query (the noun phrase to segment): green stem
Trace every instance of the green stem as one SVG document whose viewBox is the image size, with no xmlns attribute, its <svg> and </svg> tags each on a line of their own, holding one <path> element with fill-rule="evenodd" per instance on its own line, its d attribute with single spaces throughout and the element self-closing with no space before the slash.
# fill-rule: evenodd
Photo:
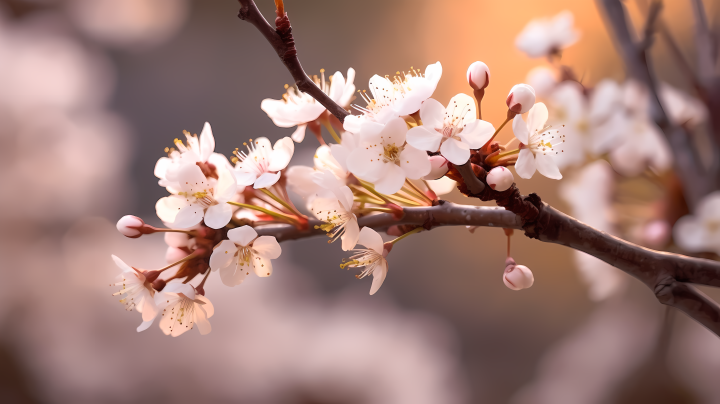
<svg viewBox="0 0 720 404">
<path fill-rule="evenodd" d="M 485 145 L 482 147 L 488 146 L 493 140 L 497 135 L 511 119 L 511 118 L 508 117 L 500 126 L 494 133 L 491 138 L 491 139 L 487 141 Z"/>
<path fill-rule="evenodd" d="M 388 198 L 387 196 L 377 192 L 371 184 L 365 181 L 361 180 L 359 180 L 361 186 L 379 198 L 387 203 L 392 203 Z"/>
<path fill-rule="evenodd" d="M 328 131 L 336 142 L 341 145 L 341 140 L 339 136 L 337 134 L 332 127 L 332 126 L 329 121 L 329 120 L 324 119 L 321 121 L 323 125 Z"/>
<path fill-rule="evenodd" d="M 265 213 L 269 215 L 285 221 L 293 225 L 297 223 L 297 221 L 294 217 L 281 213 L 272 211 L 258 206 L 241 203 L 230 201 L 226 202 L 231 205 L 245 208 L 259 211 Z"/>
<path fill-rule="evenodd" d="M 399 241 L 413 234 L 418 233 L 424 230 L 424 228 L 422 227 L 418 227 L 400 236 L 395 239 L 390 241 L 390 243 L 394 244 Z"/>
<path fill-rule="evenodd" d="M 261 191 L 268 196 L 280 204 L 291 212 L 296 213 L 294 214 L 301 215 L 294 208 L 285 201 L 278 197 L 270 191 L 265 188 L 261 188 L 260 191 Z"/>
<path fill-rule="evenodd" d="M 433 202 L 432 201 L 427 195 L 408 179 L 406 179 L 406 184 L 407 184 L 414 190 L 417 195 L 419 195 L 422 200 L 425 200 L 429 202 Z"/>
</svg>

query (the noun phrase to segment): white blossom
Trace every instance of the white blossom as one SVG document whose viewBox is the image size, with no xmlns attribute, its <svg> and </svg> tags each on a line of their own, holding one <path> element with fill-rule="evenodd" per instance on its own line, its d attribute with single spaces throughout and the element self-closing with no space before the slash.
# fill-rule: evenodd
<svg viewBox="0 0 720 404">
<path fill-rule="evenodd" d="M 239 185 L 249 186 L 252 185 L 256 189 L 266 188 L 272 186 L 280 179 L 281 171 L 289 164 L 294 152 L 294 143 L 291 138 L 285 137 L 279 140 L 271 148 L 271 143 L 267 138 L 261 137 L 249 142 L 251 144 L 244 143 L 248 150 L 247 152 L 235 150 L 235 154 L 238 159 L 235 166 L 235 174 Z"/>
<path fill-rule="evenodd" d="M 164 289 L 156 294 L 155 299 L 158 309 L 161 315 L 159 325 L 164 334 L 176 337 L 197 326 L 201 335 L 207 335 L 211 330 L 211 326 L 208 318 L 212 317 L 214 313 L 214 308 L 212 304 L 205 296 L 197 294 L 193 286 L 177 282 L 173 282 L 166 285 Z"/>
<path fill-rule="evenodd" d="M 340 200 L 332 195 L 326 195 L 316 198 L 313 203 L 312 212 L 320 220 L 326 223 L 315 227 L 327 232 L 330 238 L 329 242 L 333 242 L 339 238 L 342 240 L 342 250 L 347 251 L 352 249 L 357 245 L 360 230 L 356 216 L 351 212 L 353 193 L 346 185 L 345 188 L 345 200 Z"/>
<path fill-rule="evenodd" d="M 123 271 L 118 276 L 115 286 L 122 286 L 121 290 L 113 294 L 113 296 L 121 295 L 122 299 L 119 301 L 123 303 L 128 311 L 135 310 L 142 314 L 143 323 L 138 327 L 137 331 L 140 332 L 147 328 L 158 314 L 159 310 L 153 299 L 155 292 L 150 283 L 146 281 L 145 275 L 129 266 L 116 256 L 112 255 L 113 262 Z"/>
<path fill-rule="evenodd" d="M 690 252 L 713 252 L 720 255 L 720 191 L 716 191 L 702 198 L 695 211 L 694 214 L 685 216 L 679 219 L 676 223 L 673 230 L 674 241 L 683 249 Z"/>
<path fill-rule="evenodd" d="M 366 247 L 365 249 L 353 249 L 355 255 L 351 256 L 347 262 L 341 264 L 341 269 L 346 267 L 353 268 L 364 267 L 362 271 L 356 278 L 361 279 L 369 275 L 373 275 L 373 281 L 371 286 L 370 295 L 374 295 L 384 282 L 388 269 L 388 264 L 385 258 L 389 252 L 384 249 L 384 244 L 380 235 L 374 229 L 367 227 L 363 227 L 359 234 L 358 243 Z"/>
<path fill-rule="evenodd" d="M 513 86 L 506 99 L 506 104 L 509 110 L 518 114 L 523 114 L 529 111 L 534 104 L 536 99 L 535 90 L 530 85 L 524 84 L 518 84 Z"/>
<path fill-rule="evenodd" d="M 381 124 L 385 124 L 396 117 L 413 113 L 419 110 L 423 102 L 433 94 L 442 75 L 442 65 L 438 62 L 427 66 L 424 74 L 412 68 L 407 72 L 398 72 L 392 81 L 388 78 L 375 75 L 369 80 L 369 86 L 372 97 L 368 96 L 365 92 L 360 93 L 367 104 L 366 108 L 354 104 L 353 107 L 361 112 L 361 115 L 350 115 L 345 118 L 344 129 L 353 133 L 359 133 L 364 122 L 375 122 Z"/>
<path fill-rule="evenodd" d="M 251 227 L 247 225 L 229 230 L 227 235 L 230 240 L 224 240 L 215 247 L 210 259 L 210 266 L 213 271 L 220 270 L 220 276 L 224 284 L 231 286 L 236 286 L 243 282 L 252 269 L 258 277 L 270 276 L 273 268 L 270 260 L 279 258 L 282 250 L 274 236 L 258 236 L 257 232 Z"/>
<path fill-rule="evenodd" d="M 281 100 L 266 99 L 261 102 L 261 109 L 268 114 L 274 124 L 280 127 L 297 127 L 296 131 L 291 135 L 292 140 L 299 142 L 303 141 L 308 123 L 315 121 L 327 110 L 310 95 L 298 90 L 292 86 L 286 86 L 287 91 L 283 95 Z M 314 77 L 315 84 L 334 101 L 343 108 L 347 108 L 355 92 L 354 78 L 355 72 L 354 68 L 349 68 L 347 74 L 347 81 L 340 71 L 330 77 L 330 84 L 325 80 L 324 69 L 321 69 L 321 78 Z"/>
<path fill-rule="evenodd" d="M 579 33 L 573 28 L 574 18 L 572 13 L 568 11 L 564 11 L 551 18 L 537 19 L 529 22 L 517 37 L 515 43 L 516 47 L 530 57 L 534 58 L 546 56 L 559 51 L 575 43 L 579 38 Z"/>
<path fill-rule="evenodd" d="M 471 97 L 462 93 L 452 97 L 446 109 L 437 101 L 431 98 L 425 101 L 420 108 L 420 116 L 423 124 L 410 129 L 407 134 L 407 143 L 418 149 L 433 152 L 440 150 L 442 156 L 454 164 L 460 165 L 466 163 L 470 157 L 470 149 L 480 149 L 492 136 L 496 129 L 490 123 L 476 118 L 475 100 Z"/>
<path fill-rule="evenodd" d="M 373 183 L 377 191 L 386 194 L 392 194 L 398 192 L 402 187 L 406 178 L 413 179 L 419 179 L 430 173 L 431 166 L 426 153 L 405 143 L 408 130 L 405 121 L 401 118 L 397 118 L 384 125 L 368 122 L 363 125 L 362 135 L 360 146 L 350 154 L 347 164 L 350 171 L 357 176 Z"/>
<path fill-rule="evenodd" d="M 480 61 L 476 61 L 471 64 L 468 68 L 466 75 L 467 80 L 469 85 L 475 90 L 480 90 L 485 88 L 489 85 L 490 77 L 490 72 L 488 66 L 484 63 Z"/>
<path fill-rule="evenodd" d="M 520 115 L 516 115 L 513 122 L 513 131 L 516 138 L 521 142 L 519 155 L 515 167 L 516 171 L 521 178 L 531 178 L 536 170 L 548 178 L 557 179 L 562 178 L 554 158 L 555 153 L 561 153 L 563 149 L 557 150 L 559 145 L 563 142 L 563 135 L 559 131 L 545 126 L 548 116 L 547 107 L 542 103 L 536 103 L 529 112 L 527 122 L 523 120 Z"/>
<path fill-rule="evenodd" d="M 178 175 L 180 191 L 175 195 L 162 198 L 156 203 L 156 211 L 159 218 L 173 227 L 181 229 L 192 227 L 204 220 L 207 226 L 216 229 L 224 227 L 231 220 L 233 209 L 227 202 L 232 199 L 236 193 L 237 185 L 235 178 L 230 170 L 219 170 L 219 180 L 210 179 L 205 176 L 196 164 L 186 164 L 179 170 Z"/>
</svg>

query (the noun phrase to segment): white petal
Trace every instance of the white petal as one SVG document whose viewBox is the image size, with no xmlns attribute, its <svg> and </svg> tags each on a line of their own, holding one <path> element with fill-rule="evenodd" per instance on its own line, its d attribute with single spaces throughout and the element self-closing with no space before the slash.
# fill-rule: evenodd
<svg viewBox="0 0 720 404">
<path fill-rule="evenodd" d="M 443 177 L 439 179 L 427 181 L 428 185 L 433 192 L 438 196 L 447 194 L 457 187 L 457 182 L 447 177 Z"/>
<path fill-rule="evenodd" d="M 307 124 L 299 124 L 296 129 L 291 136 L 292 140 L 298 143 L 302 142 L 304 139 L 307 126 Z"/>
<path fill-rule="evenodd" d="M 332 75 L 330 79 L 331 83 L 329 88 L 328 95 L 331 99 L 337 103 L 343 95 L 343 91 L 345 86 L 345 80 L 341 72 L 337 71 Z"/>
<path fill-rule="evenodd" d="M 205 122 L 203 129 L 199 137 L 200 147 L 200 158 L 202 162 L 207 162 L 209 158 L 214 151 L 215 147 L 215 140 L 209 123 Z"/>
<path fill-rule="evenodd" d="M 373 272 L 373 281 L 371 286 L 370 295 L 374 295 L 379 289 L 383 284 L 386 277 L 388 268 L 387 262 L 384 258 L 379 261 L 376 267 Z"/>
<path fill-rule="evenodd" d="M 522 178 L 528 179 L 532 177 L 536 170 L 535 156 L 533 154 L 529 149 L 525 148 L 520 150 L 517 162 L 516 161 L 515 167 L 516 173 Z"/>
<path fill-rule="evenodd" d="M 392 83 L 388 78 L 382 77 L 378 75 L 375 75 L 370 78 L 369 83 L 369 88 L 374 100 L 381 105 L 386 105 L 395 99 L 394 92 L 394 87 Z"/>
<path fill-rule="evenodd" d="M 242 283 L 245 279 L 249 273 L 251 269 L 251 264 L 247 264 L 237 259 L 229 265 L 219 270 L 220 277 L 223 283 L 227 286 L 233 287 L 238 285 Z"/>
<path fill-rule="evenodd" d="M 292 166 L 286 171 L 285 176 L 287 183 L 289 189 L 293 192 L 304 198 L 314 194 L 318 191 L 319 187 L 313 180 L 314 169 L 306 166 L 295 165 Z"/>
<path fill-rule="evenodd" d="M 409 129 L 406 136 L 407 143 L 418 149 L 434 152 L 438 150 L 441 141 L 443 137 L 440 133 L 423 125 Z"/>
<path fill-rule="evenodd" d="M 145 290 L 143 293 L 143 297 L 141 303 L 140 301 L 142 307 L 138 307 L 138 311 L 142 313 L 143 322 L 153 321 L 156 317 L 159 311 L 149 291 Z"/>
<path fill-rule="evenodd" d="M 281 171 L 276 173 L 265 173 L 260 176 L 255 182 L 253 187 L 256 189 L 266 188 L 271 186 L 275 184 L 280 179 Z"/>
<path fill-rule="evenodd" d="M 380 134 L 383 144 L 387 145 L 395 143 L 394 144 L 399 147 L 405 143 L 406 137 L 408 130 L 406 122 L 401 118 L 394 118 L 387 123 Z"/>
<path fill-rule="evenodd" d="M 361 125 L 365 118 L 361 115 L 348 115 L 345 119 L 343 123 L 343 130 L 353 133 L 359 133 L 360 131 Z"/>
<path fill-rule="evenodd" d="M 457 124 L 460 126 L 465 126 L 477 120 L 477 113 L 474 98 L 464 93 L 460 93 L 453 97 L 450 101 L 446 109 L 447 114 L 444 120 L 446 124 Z"/>
<path fill-rule="evenodd" d="M 464 143 L 468 145 L 470 149 L 479 149 L 487 143 L 495 132 L 494 126 L 489 122 L 477 119 L 467 125 L 460 134 L 460 137 Z"/>
<path fill-rule="evenodd" d="M 196 305 L 193 314 L 193 319 L 201 335 L 206 335 L 211 332 L 211 324 L 207 319 L 208 315 L 206 313 L 203 305 Z"/>
<path fill-rule="evenodd" d="M 387 169 L 384 175 L 374 182 L 374 187 L 376 191 L 386 195 L 390 195 L 400 191 L 405 181 L 406 175 L 405 171 L 400 167 L 395 164 L 390 163 L 385 165 Z"/>
<path fill-rule="evenodd" d="M 431 169 L 431 164 L 429 158 L 425 152 L 417 149 L 409 145 L 406 145 L 401 153 L 399 157 L 400 161 L 400 166 L 403 170 L 407 178 L 414 179 L 418 179 L 429 174 Z"/>
<path fill-rule="evenodd" d="M 154 175 L 159 178 L 163 179 L 166 178 L 166 174 L 167 170 L 173 163 L 171 159 L 167 157 L 161 157 L 157 162 L 154 169 Z"/>
<path fill-rule="evenodd" d="M 341 237 L 342 245 L 342 250 L 347 251 L 354 249 L 358 242 L 359 235 L 360 231 L 357 219 L 354 214 L 350 213 L 351 217 L 348 221 L 345 226 L 345 232 Z"/>
<path fill-rule="evenodd" d="M 141 332 L 149 328 L 153 323 L 155 318 L 151 319 L 153 320 L 145 321 L 143 321 L 140 326 L 137 327 L 137 332 Z"/>
<path fill-rule="evenodd" d="M 221 268 L 224 268 L 231 264 L 237 250 L 235 243 L 229 240 L 223 240 L 215 247 L 209 261 L 210 268 L 215 271 Z"/>
<path fill-rule="evenodd" d="M 222 228 L 227 225 L 230 221 L 232 217 L 233 211 L 232 207 L 226 203 L 220 203 L 220 204 L 211 206 L 205 211 L 204 221 L 207 226 L 214 229 L 218 229 Z"/>
<path fill-rule="evenodd" d="M 420 117 L 422 121 L 422 126 L 426 126 L 429 130 L 436 129 L 442 129 L 445 109 L 441 103 L 434 99 L 430 98 L 424 101 L 420 109 Z"/>
<path fill-rule="evenodd" d="M 275 237 L 269 236 L 259 236 L 253 243 L 252 248 L 256 251 L 258 255 L 264 258 L 272 259 L 276 259 L 280 256 L 282 251 L 280 246 Z"/>
<path fill-rule="evenodd" d="M 214 314 L 214 307 L 213 305 L 208 298 L 202 295 L 197 295 L 195 298 L 196 301 L 200 300 L 203 304 L 201 305 L 204 310 L 206 314 L 206 318 L 211 318 Z M 196 304 L 198 304 L 197 301 Z"/>
<path fill-rule="evenodd" d="M 202 207 L 198 204 L 194 204 L 185 207 L 180 210 L 175 218 L 173 222 L 173 227 L 180 229 L 184 229 L 192 227 L 196 225 L 202 221 L 204 214 Z"/>
<path fill-rule="evenodd" d="M 237 191 L 237 182 L 232 172 L 225 168 L 217 167 L 218 175 L 218 181 L 213 192 L 214 199 L 223 203 L 232 199 L 235 195 Z"/>
<path fill-rule="evenodd" d="M 469 160 L 470 156 L 470 150 L 469 146 L 461 142 L 454 139 L 450 138 L 443 143 L 441 147 L 441 152 L 442 156 L 452 163 L 458 165 L 465 164 Z"/>
<path fill-rule="evenodd" d="M 268 167 L 268 171 L 279 171 L 287 167 L 294 153 L 294 142 L 288 137 L 278 140 L 275 144 L 272 152 L 270 155 L 270 163 Z"/>
<path fill-rule="evenodd" d="M 561 179 L 562 177 L 557 165 L 554 160 L 553 155 L 549 154 L 545 154 L 541 153 L 536 154 L 535 159 L 536 168 L 538 172 L 548 178 L 555 179 Z"/>
<path fill-rule="evenodd" d="M 547 121 L 548 117 L 548 110 L 544 103 L 538 102 L 532 107 L 528 113 L 527 127 L 529 132 L 540 131 L 544 126 Z"/>
<path fill-rule="evenodd" d="M 348 170 L 356 176 L 362 179 L 367 180 L 372 182 L 378 179 L 385 172 L 385 163 L 380 159 L 383 154 L 383 149 L 381 145 L 374 146 L 366 145 L 356 148 L 349 156 L 347 162 Z"/>
<path fill-rule="evenodd" d="M 375 122 L 370 121 L 366 121 L 361 125 L 359 134 L 362 141 L 370 144 L 381 143 L 382 141 L 380 137 L 385 125 Z"/>
<path fill-rule="evenodd" d="M 200 168 L 195 164 L 185 164 L 178 170 L 178 179 L 180 186 L 183 191 L 191 193 L 203 190 L 208 187 L 208 183 L 207 179 Z"/>
<path fill-rule="evenodd" d="M 238 185 L 244 186 L 248 186 L 253 185 L 257 178 L 258 178 L 258 174 L 254 172 L 247 172 L 235 170 L 235 176 Z"/>
<path fill-rule="evenodd" d="M 182 208 L 187 206 L 188 204 L 186 199 L 180 196 L 172 195 L 172 196 L 161 198 L 156 204 L 156 211 L 157 215 L 163 222 L 167 223 L 171 223 L 175 221 L 175 217 Z"/>
<path fill-rule="evenodd" d="M 373 229 L 369 227 L 363 227 L 360 231 L 358 238 L 358 243 L 372 250 L 381 255 L 382 255 L 383 251 L 383 241 L 381 236 Z"/>
<path fill-rule="evenodd" d="M 268 258 L 253 254 L 252 259 L 252 263 L 254 267 L 255 274 L 259 277 L 267 277 L 271 275 L 273 269 L 271 260 Z"/>
<path fill-rule="evenodd" d="M 333 189 L 332 191 L 340 202 L 343 207 L 349 212 L 351 211 L 353 206 L 354 196 L 352 190 L 347 186 L 343 186 L 338 188 Z"/>
<path fill-rule="evenodd" d="M 513 123 L 513 132 L 516 138 L 522 143 L 527 145 L 528 143 L 529 133 L 527 127 L 527 125 L 519 114 L 514 117 Z"/>
<path fill-rule="evenodd" d="M 249 245 L 252 241 L 259 236 L 253 227 L 246 225 L 240 227 L 229 230 L 227 234 L 229 239 L 236 244 L 244 247 Z"/>
</svg>

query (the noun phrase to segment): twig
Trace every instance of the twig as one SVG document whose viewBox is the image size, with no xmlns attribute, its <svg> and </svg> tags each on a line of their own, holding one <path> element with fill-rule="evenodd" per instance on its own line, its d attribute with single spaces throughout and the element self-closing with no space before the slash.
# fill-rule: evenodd
<svg viewBox="0 0 720 404">
<path fill-rule="evenodd" d="M 277 54 L 292 76 L 298 89 L 310 95 L 342 122 L 349 113 L 336 103 L 317 86 L 308 76 L 303 69 L 298 58 L 289 20 L 286 12 L 276 18 L 277 29 L 273 28 L 261 14 L 253 0 L 239 0 L 241 6 L 238 17 L 250 23 L 257 28 L 275 50 Z"/>
</svg>

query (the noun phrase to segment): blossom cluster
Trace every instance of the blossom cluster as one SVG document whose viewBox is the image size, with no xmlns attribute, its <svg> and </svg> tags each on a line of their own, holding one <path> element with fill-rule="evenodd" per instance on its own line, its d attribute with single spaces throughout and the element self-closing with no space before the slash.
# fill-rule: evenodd
<svg viewBox="0 0 720 404">
<path fill-rule="evenodd" d="M 197 327 L 202 335 L 211 331 L 209 320 L 215 310 L 205 294 L 205 282 L 216 271 L 224 284 L 231 287 L 241 284 L 248 276 L 269 277 L 273 271 L 273 261 L 283 252 L 277 239 L 269 234 L 279 225 L 292 226 L 300 232 L 326 232 L 329 244 L 339 239 L 342 250 L 353 252 L 340 266 L 357 270 L 357 278 L 373 277 L 370 294 L 377 293 L 388 273 L 388 256 L 396 242 L 421 231 L 424 227 L 392 225 L 387 233 L 400 236 L 387 242 L 371 227 L 360 227 L 359 218 L 386 213 L 400 219 L 406 207 L 432 206 L 438 202 L 438 196 L 452 191 L 459 176 L 455 166 L 476 163 L 488 169 L 487 184 L 498 193 L 510 188 L 514 181 L 509 165 L 523 178 L 531 178 L 535 172 L 556 180 L 562 177 L 554 159 L 562 152 L 565 135 L 548 124 L 548 108 L 542 103 L 535 103 L 535 90 L 528 84 L 516 84 L 507 96 L 507 119 L 497 128 L 481 118 L 478 105 L 491 78 L 488 66 L 477 61 L 468 68 L 467 79 L 476 97 L 460 93 L 444 104 L 431 98 L 443 73 L 439 61 L 422 71 L 412 68 L 391 78 L 374 75 L 369 81 L 369 91 L 355 91 L 353 68 L 348 70 L 346 78 L 340 71 L 326 78 L 324 70 L 312 78 L 319 89 L 340 106 L 359 113 L 348 115 L 342 123 L 311 96 L 289 85 L 281 100 L 265 99 L 260 106 L 278 127 L 297 127 L 292 135 L 273 142 L 265 137 L 250 139 L 234 151 L 231 159 L 215 151 L 215 141 L 210 124 L 206 122 L 199 136 L 184 131 L 185 140 L 176 139 L 156 164 L 155 175 L 169 195 L 157 201 L 155 212 L 166 228 L 152 227 L 136 216 L 125 216 L 118 221 L 118 230 L 127 237 L 135 238 L 154 233 L 165 233 L 167 267 L 147 271 L 128 265 L 113 255 L 122 272 L 115 285 L 127 309 L 142 312 L 141 332 L 157 321 L 165 334 L 175 336 Z M 308 129 L 320 141 L 311 166 L 289 166 L 297 142 L 302 142 Z M 509 263 L 502 280 L 513 291 L 530 287 L 534 281 L 529 268 Z M 516 137 L 504 146 L 493 140 L 499 132 L 509 122 Z M 296 207 L 289 194 L 293 193 L 303 198 L 304 206 Z M 323 127 L 335 142 L 323 140 Z M 353 103 L 358 98 L 364 105 Z"/>
</svg>

